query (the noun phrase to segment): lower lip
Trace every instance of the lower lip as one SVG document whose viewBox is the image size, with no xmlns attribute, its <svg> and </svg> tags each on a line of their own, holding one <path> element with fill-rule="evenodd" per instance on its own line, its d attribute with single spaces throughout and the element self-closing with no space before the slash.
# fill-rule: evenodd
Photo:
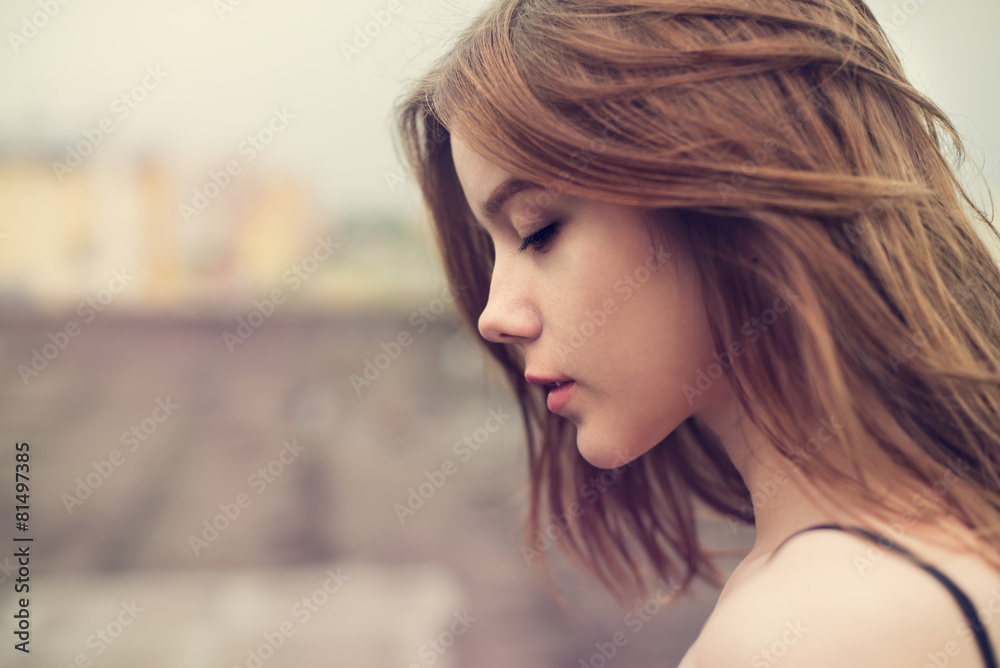
<svg viewBox="0 0 1000 668">
<path fill-rule="evenodd" d="M 574 381 L 571 381 L 553 389 L 547 394 L 547 407 L 551 412 L 556 413 L 569 401 L 575 392 L 576 386 Z"/>
</svg>

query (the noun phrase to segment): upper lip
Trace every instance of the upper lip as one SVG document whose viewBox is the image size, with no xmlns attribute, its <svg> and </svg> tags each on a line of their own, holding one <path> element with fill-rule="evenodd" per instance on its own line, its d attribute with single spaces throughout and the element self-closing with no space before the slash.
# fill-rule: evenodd
<svg viewBox="0 0 1000 668">
<path fill-rule="evenodd" d="M 526 372 L 525 377 L 526 381 L 532 385 L 545 386 L 553 386 L 557 383 L 566 383 L 571 381 L 574 379 L 564 376 L 557 375 L 545 376 L 537 376 Z"/>
</svg>

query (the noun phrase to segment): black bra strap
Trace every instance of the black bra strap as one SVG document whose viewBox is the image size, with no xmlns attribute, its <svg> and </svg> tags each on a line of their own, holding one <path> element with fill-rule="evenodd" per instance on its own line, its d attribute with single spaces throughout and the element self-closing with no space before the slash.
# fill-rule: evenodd
<svg viewBox="0 0 1000 668">
<path fill-rule="evenodd" d="M 821 529 L 835 529 L 859 535 L 885 548 L 909 558 L 917 565 L 932 575 L 949 591 L 960 607 L 975 637 L 987 668 L 999 668 L 992 647 L 983 624 L 973 604 L 967 596 L 954 582 L 938 569 L 903 547 L 884 537 L 860 527 L 846 527 L 835 524 L 822 524 L 805 528 L 792 534 L 776 548 L 769 557 L 768 561 L 793 537 L 806 531 Z"/>
</svg>

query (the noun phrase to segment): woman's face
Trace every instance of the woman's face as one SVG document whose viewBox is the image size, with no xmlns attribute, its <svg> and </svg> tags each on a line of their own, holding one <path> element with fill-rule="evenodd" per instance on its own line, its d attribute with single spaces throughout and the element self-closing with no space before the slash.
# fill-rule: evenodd
<svg viewBox="0 0 1000 668">
<path fill-rule="evenodd" d="M 597 467 L 610 468 L 621 466 L 654 447 L 688 417 L 718 402 L 728 389 L 722 379 L 696 389 L 698 371 L 712 364 L 714 351 L 692 261 L 664 230 L 648 223 L 640 209 L 557 193 L 511 180 L 512 175 L 471 150 L 461 139 L 452 135 L 452 156 L 468 205 L 494 241 L 495 258 L 488 303 L 478 322 L 481 335 L 490 341 L 518 345 L 523 351 L 528 382 L 548 386 L 548 408 L 572 421 L 577 426 L 577 445 L 583 457 Z M 553 390 L 555 381 L 567 383 Z"/>
</svg>

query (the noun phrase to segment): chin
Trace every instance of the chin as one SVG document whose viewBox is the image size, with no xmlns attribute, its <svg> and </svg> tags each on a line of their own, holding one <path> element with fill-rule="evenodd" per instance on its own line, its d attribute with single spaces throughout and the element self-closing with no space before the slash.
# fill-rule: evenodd
<svg viewBox="0 0 1000 668">
<path fill-rule="evenodd" d="M 637 451 L 630 448 L 623 448 L 620 439 L 590 436 L 578 430 L 577 435 L 577 447 L 582 457 L 593 466 L 603 469 L 614 469 L 622 467 L 634 460 L 638 456 L 630 453 Z"/>
<path fill-rule="evenodd" d="M 603 469 L 615 469 L 626 465 L 657 446 L 675 429 L 676 425 L 664 434 L 660 429 L 650 428 L 648 432 L 632 433 L 625 433 L 620 429 L 599 433 L 578 424 L 576 438 L 578 451 L 587 462 L 596 467 Z"/>
</svg>

